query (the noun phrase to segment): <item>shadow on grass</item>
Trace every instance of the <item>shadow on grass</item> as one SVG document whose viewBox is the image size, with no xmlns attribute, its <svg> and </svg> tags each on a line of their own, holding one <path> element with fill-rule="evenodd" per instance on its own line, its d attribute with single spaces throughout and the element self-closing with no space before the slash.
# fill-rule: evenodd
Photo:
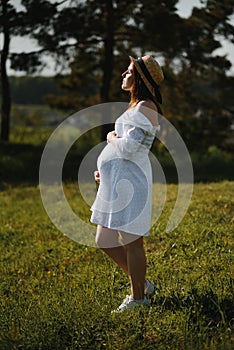
<svg viewBox="0 0 234 350">
<path fill-rule="evenodd" d="M 6 143 L 0 142 L 0 179 L 1 187 L 4 187 L 4 183 L 5 184 L 17 185 L 21 183 L 28 183 L 34 185 L 38 184 L 38 173 L 41 155 L 43 150 L 43 146 L 37 146 L 28 144 L 24 144 Z"/>
<path fill-rule="evenodd" d="M 215 294 L 213 290 L 206 290 L 203 294 L 194 288 L 188 294 L 184 295 L 182 291 L 179 295 L 174 293 L 168 296 L 156 296 L 151 305 L 160 306 L 164 310 L 187 310 L 188 321 L 192 327 L 199 327 L 202 323 L 207 325 L 209 329 L 226 326 L 234 327 L 234 296 L 220 298 Z"/>
</svg>

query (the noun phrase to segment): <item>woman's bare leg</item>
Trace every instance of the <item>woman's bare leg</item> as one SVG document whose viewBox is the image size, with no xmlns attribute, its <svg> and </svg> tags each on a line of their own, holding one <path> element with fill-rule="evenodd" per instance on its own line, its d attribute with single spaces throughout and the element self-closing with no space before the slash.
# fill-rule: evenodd
<svg viewBox="0 0 234 350">
<path fill-rule="evenodd" d="M 122 232 L 120 232 L 98 225 L 97 229 L 96 242 L 99 247 L 129 275 L 131 286 L 131 294 L 134 299 L 138 300 L 142 300 L 144 297 L 144 292 L 146 269 L 146 260 L 144 248 L 143 243 L 143 237 L 139 237 L 135 236 Z M 119 241 L 119 235 L 122 239 L 122 245 Z"/>
<path fill-rule="evenodd" d="M 119 241 L 119 232 L 116 230 L 111 229 L 98 225 L 97 228 L 96 242 L 99 247 L 100 248 L 114 261 L 124 270 L 124 272 L 128 274 L 127 253 L 125 248 Z"/>
<path fill-rule="evenodd" d="M 133 236 L 131 234 L 130 242 L 125 245 L 127 255 L 127 259 L 128 273 L 130 278 L 132 297 L 137 300 L 141 300 L 144 299 L 144 291 L 146 271 L 146 259 L 143 242 L 143 237 L 132 239 Z M 124 242 L 129 242 L 129 234 L 121 232 L 121 236 Z"/>
</svg>

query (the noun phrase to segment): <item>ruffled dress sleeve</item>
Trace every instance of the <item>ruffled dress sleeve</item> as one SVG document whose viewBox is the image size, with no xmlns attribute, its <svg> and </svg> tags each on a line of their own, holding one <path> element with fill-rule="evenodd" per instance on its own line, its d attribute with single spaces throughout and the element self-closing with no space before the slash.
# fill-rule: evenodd
<svg viewBox="0 0 234 350">
<path fill-rule="evenodd" d="M 140 150 L 147 149 L 149 150 L 153 142 L 155 135 L 157 131 L 161 127 L 157 126 L 153 126 L 149 120 L 142 113 L 138 111 L 132 112 L 127 112 L 123 115 L 116 121 L 115 128 L 118 137 L 116 140 L 115 144 L 117 155 L 122 158 L 129 160 Z"/>
</svg>

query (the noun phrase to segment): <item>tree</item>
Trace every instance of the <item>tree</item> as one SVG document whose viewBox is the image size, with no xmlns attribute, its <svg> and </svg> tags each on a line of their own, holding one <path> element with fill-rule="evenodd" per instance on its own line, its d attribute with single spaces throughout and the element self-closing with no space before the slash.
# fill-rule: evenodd
<svg viewBox="0 0 234 350">
<path fill-rule="evenodd" d="M 54 102 L 64 107 L 66 103 L 75 108 L 85 107 L 85 101 L 82 97 L 74 99 L 73 89 L 75 88 L 74 82 L 76 82 L 78 92 L 84 76 L 83 92 L 86 99 L 86 106 L 90 103 L 90 99 L 87 98 L 85 85 L 89 86 L 89 81 L 98 86 L 99 92 L 99 102 L 107 102 L 119 96 L 118 92 L 120 84 L 120 72 L 129 61 L 128 54 L 139 55 L 141 45 L 144 49 L 144 41 L 148 42 L 148 49 L 150 49 L 149 38 L 148 40 L 149 33 L 142 28 L 143 22 L 141 17 L 144 16 L 142 3 L 145 1 L 134 0 L 128 1 L 123 0 L 119 1 L 107 0 L 109 1 L 101 1 L 87 0 L 81 4 L 77 10 L 76 7 L 63 9 L 53 25 L 60 30 L 56 31 L 57 41 L 62 36 L 76 39 L 74 60 L 71 66 L 71 75 L 65 76 L 61 85 L 63 89 L 65 88 L 66 99 L 64 98 L 53 100 L 50 97 L 50 103 Z M 158 6 L 153 6 L 154 12 L 158 14 L 159 18 L 162 14 L 164 20 L 171 16 L 172 17 L 171 13 L 176 11 L 176 7 L 167 9 L 163 1 L 158 1 Z M 82 23 L 82 28 L 78 28 L 74 31 L 73 19 L 78 23 Z M 170 21 L 174 23 L 180 16 L 176 15 Z M 162 43 L 165 39 L 164 37 L 159 40 L 159 45 L 163 47 Z M 94 101 L 96 101 L 97 94 L 95 89 L 95 94 Z M 65 23 L 65 27 L 61 27 L 61 23 Z M 43 40 L 49 40 L 43 35 Z M 117 89 L 113 83 L 117 82 Z M 83 102 L 79 106 L 77 102 Z M 85 16 L 81 15 L 85 12 Z M 164 50 L 165 51 L 166 43 L 165 43 Z"/>
<path fill-rule="evenodd" d="M 71 67 L 71 74 L 63 79 L 64 97 L 54 100 L 55 104 L 64 106 L 64 100 L 74 108 L 85 107 L 93 103 L 97 103 L 97 90 L 88 88 L 90 86 L 99 86 L 100 96 L 100 101 L 103 102 L 120 97 L 119 91 L 120 79 L 117 75 L 124 66 L 123 55 L 127 56 L 126 52 L 141 55 L 148 51 L 164 58 L 164 68 L 166 79 L 163 87 L 166 104 L 165 113 L 177 126 L 190 146 L 204 148 L 210 142 L 216 140 L 216 144 L 221 144 L 229 127 L 228 120 L 220 117 L 223 113 L 223 106 L 221 102 L 224 98 L 223 89 L 219 90 L 220 82 L 225 81 L 229 83 L 226 74 L 231 65 L 226 57 L 214 56 L 213 52 L 221 46 L 217 36 L 224 36 L 233 41 L 233 27 L 228 21 L 232 11 L 231 1 L 206 1 L 203 8 L 194 8 L 191 16 L 187 19 L 181 18 L 176 11 L 177 0 L 156 1 L 146 0 L 142 1 L 130 1 L 127 8 L 125 1 L 85 1 L 84 8 L 87 16 L 83 23 L 83 32 L 77 36 L 76 54 Z M 74 97 L 74 91 L 83 91 L 83 95 L 78 99 Z M 202 142 L 198 142 L 197 134 L 202 135 L 205 130 L 206 134 Z M 213 121 L 207 122 L 208 118 Z M 72 81 L 72 92 L 70 89 Z"/>
<path fill-rule="evenodd" d="M 45 50 L 43 47 L 41 51 L 18 54 L 10 53 L 9 49 L 11 37 L 15 35 L 19 35 L 23 36 L 32 33 L 40 32 L 41 27 L 46 27 L 48 30 L 48 25 L 51 17 L 54 17 L 57 10 L 58 3 L 50 3 L 50 1 L 42 0 L 34 1 L 36 0 L 22 0 L 22 5 L 26 5 L 26 11 L 25 8 L 18 11 L 9 0 L 1 0 L 0 5 L 0 29 L 3 35 L 3 46 L 1 52 L 1 93 L 2 97 L 1 102 L 1 139 L 5 141 L 9 141 L 10 122 L 11 100 L 10 87 L 6 65 L 8 59 L 10 58 L 12 67 L 16 70 L 25 70 L 28 72 L 34 72 L 41 63 L 40 56 Z"/>
<path fill-rule="evenodd" d="M 119 54 L 124 52 L 126 63 L 128 58 L 124 44 L 128 47 L 128 53 L 131 45 L 131 35 L 133 24 L 128 23 L 131 17 L 135 7 L 137 7 L 139 1 L 112 1 L 114 0 L 100 1 L 88 0 L 73 7 L 63 9 L 54 23 L 54 28 L 60 28 L 57 32 L 57 41 L 59 41 L 61 36 L 75 40 L 75 52 L 74 59 L 71 65 L 71 75 L 62 83 L 62 87 L 69 89 L 70 84 L 74 88 L 74 80 L 76 80 L 78 92 L 79 90 L 79 84 L 84 76 L 87 84 L 89 87 L 89 80 L 98 86 L 99 96 L 99 102 L 108 102 L 111 98 L 110 94 L 111 88 L 111 82 L 113 75 L 113 70 L 118 60 Z M 75 107 L 84 107 L 84 105 L 74 105 L 74 100 L 69 102 Z M 67 26 L 61 28 L 61 23 L 67 23 Z M 43 36 L 42 40 L 48 41 L 50 39 Z M 83 83 L 83 89 L 85 92 L 85 87 Z M 96 96 L 96 89 L 91 89 L 94 90 Z M 83 94 L 87 98 L 86 93 Z M 79 100 L 75 99 L 76 103 Z M 88 104 L 91 101 L 87 100 Z"/>
<path fill-rule="evenodd" d="M 232 11 L 232 0 L 203 0 L 204 8 L 194 8 L 191 16 L 187 19 L 181 18 L 177 13 L 176 5 L 179 0 L 84 0 L 64 0 L 60 2 L 43 0 L 21 0 L 25 7 L 24 16 L 21 21 L 23 25 L 20 32 L 36 39 L 41 49 L 35 53 L 11 55 L 12 66 L 16 68 L 31 71 L 41 64 L 40 56 L 45 53 L 50 53 L 65 66 L 70 64 L 71 74 L 60 73 L 57 77 L 63 91 L 63 97 L 49 97 L 49 104 L 71 110 L 76 110 L 100 102 L 116 101 L 120 96 L 120 72 L 128 62 L 128 53 L 137 56 L 150 52 L 164 59 L 164 69 L 166 80 L 162 87 L 166 107 L 165 111 L 169 117 L 175 114 L 175 102 L 178 125 L 182 126 L 187 115 L 194 117 L 200 110 L 205 117 L 210 108 L 207 103 L 217 107 L 222 114 L 222 107 L 220 103 L 220 94 L 214 93 L 208 93 L 209 87 L 203 82 L 208 76 L 218 88 L 220 82 L 225 80 L 230 64 L 226 57 L 214 56 L 213 51 L 220 47 L 219 38 L 224 36 L 233 42 L 233 26 L 228 22 Z M 207 99 L 198 98 L 195 86 L 203 92 Z M 177 119 L 173 117 L 173 122 Z"/>
<path fill-rule="evenodd" d="M 3 47 L 1 53 L 1 90 L 2 94 L 1 109 L 1 139 L 8 142 L 9 136 L 9 132 L 10 114 L 11 104 L 10 87 L 8 78 L 7 73 L 6 65 L 9 52 L 10 38 L 10 15 L 14 17 L 15 15 L 13 7 L 10 5 L 8 0 L 1 0 L 0 15 L 1 20 L 0 25 L 2 27 L 3 37 Z"/>
<path fill-rule="evenodd" d="M 67 92 L 65 97 L 53 99 L 51 96 L 49 100 L 52 105 L 66 107 L 81 108 L 97 102 L 107 102 L 111 100 L 111 81 L 113 77 L 113 68 L 117 66 L 119 58 L 124 55 L 127 64 L 128 58 L 124 44 L 128 47 L 129 54 L 132 41 L 131 35 L 133 28 L 136 32 L 136 25 L 131 21 L 134 11 L 138 6 L 139 1 L 134 0 L 128 1 L 118 1 L 108 0 L 104 2 L 102 1 L 87 0 L 76 7 L 72 7 L 63 9 L 55 20 L 53 28 L 57 28 L 57 41 L 59 41 L 61 36 L 65 38 L 72 38 L 76 41 L 75 48 L 75 55 L 74 60 L 71 65 L 71 75 L 62 78 L 61 87 Z M 107 127 L 103 126 L 103 138 L 106 137 Z M 41 38 L 45 43 L 50 40 L 49 36 Z M 75 23 L 80 23 L 81 28 L 77 27 L 74 31 Z M 65 23 L 65 26 L 61 27 L 61 23 Z M 140 33 L 138 28 L 138 34 Z"/>
<path fill-rule="evenodd" d="M 177 6 L 178 0 L 167 0 L 163 1 L 159 0 L 151 1 L 153 0 L 145 0 L 140 2 L 140 11 L 137 12 L 135 16 L 135 21 L 141 29 L 141 34 L 135 37 L 135 44 L 140 50 L 141 54 L 147 51 L 153 51 L 157 56 L 161 56 L 172 59 L 177 55 L 180 55 L 183 49 L 183 45 L 181 38 L 184 22 L 185 20 L 177 14 Z"/>
<path fill-rule="evenodd" d="M 176 103 L 177 124 L 191 150 L 204 150 L 210 145 L 216 145 L 223 147 L 225 139 L 229 133 L 231 121 L 230 114 L 226 112 L 233 104 L 232 99 L 227 97 L 228 86 L 231 86 L 232 79 L 226 75 L 231 66 L 231 64 L 226 56 L 219 56 L 214 54 L 215 50 L 221 47 L 223 38 L 234 43 L 234 33 L 233 26 L 229 21 L 230 17 L 233 13 L 233 2 L 229 0 L 223 1 L 217 1 L 207 0 L 204 4 L 204 8 L 194 8 L 190 17 L 186 19 L 183 25 L 183 30 L 180 34 L 184 49 L 180 58 L 179 72 L 172 78 L 176 81 L 173 92 Z M 173 106 L 171 106 L 170 114 L 172 115 Z"/>
</svg>

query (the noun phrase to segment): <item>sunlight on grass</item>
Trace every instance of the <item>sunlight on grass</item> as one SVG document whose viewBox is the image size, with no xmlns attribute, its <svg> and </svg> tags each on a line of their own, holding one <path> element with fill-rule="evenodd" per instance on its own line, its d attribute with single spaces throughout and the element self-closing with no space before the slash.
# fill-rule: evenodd
<svg viewBox="0 0 234 350">
<path fill-rule="evenodd" d="M 111 310 L 119 305 L 120 301 L 129 291 L 128 279 L 100 250 L 83 246 L 67 238 L 54 227 L 47 216 L 42 205 L 38 187 L 24 186 L 13 187 L 4 185 L 0 193 L 1 230 L 0 239 L 1 252 L 0 323 L 0 349 L 117 349 L 161 349 L 232 349 L 234 344 L 233 322 L 234 318 L 233 253 L 233 226 L 234 222 L 233 205 L 234 182 L 223 181 L 219 183 L 195 184 L 191 204 L 183 220 L 176 230 L 165 234 L 167 222 L 176 199 L 177 185 L 168 185 L 166 202 L 161 215 L 152 228 L 151 235 L 145 240 L 148 265 L 148 277 L 156 283 L 157 291 L 150 310 L 140 310 L 120 315 L 110 316 Z M 89 208 L 82 199 L 75 183 L 64 184 L 66 196 L 74 211 L 88 221 L 90 213 Z M 94 193 L 90 190 L 91 198 Z"/>
</svg>

